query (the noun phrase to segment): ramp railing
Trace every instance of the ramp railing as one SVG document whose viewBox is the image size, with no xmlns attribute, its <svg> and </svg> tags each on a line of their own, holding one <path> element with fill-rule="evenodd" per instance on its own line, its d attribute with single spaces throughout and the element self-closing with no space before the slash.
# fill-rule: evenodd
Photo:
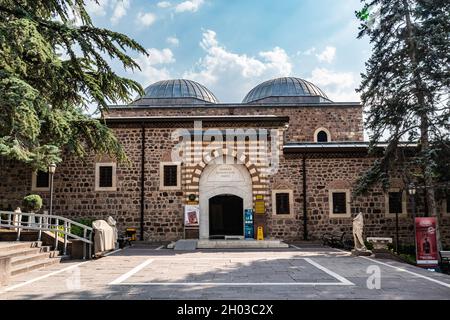
<svg viewBox="0 0 450 320">
<path fill-rule="evenodd" d="M 63 252 L 66 256 L 68 240 L 79 240 L 83 242 L 83 259 L 86 259 L 86 247 L 88 247 L 88 257 L 92 258 L 92 247 L 93 243 L 92 238 L 93 232 L 92 228 L 64 217 L 53 215 L 4 211 L 0 211 L 0 227 L 15 230 L 17 233 L 17 241 L 20 241 L 21 231 L 24 230 L 31 230 L 38 231 L 38 241 L 41 241 L 42 232 L 46 231 L 50 232 L 54 232 L 55 238 L 55 250 L 58 250 L 59 234 L 63 239 Z M 72 232 L 73 225 L 82 229 L 82 236 L 77 235 Z"/>
</svg>

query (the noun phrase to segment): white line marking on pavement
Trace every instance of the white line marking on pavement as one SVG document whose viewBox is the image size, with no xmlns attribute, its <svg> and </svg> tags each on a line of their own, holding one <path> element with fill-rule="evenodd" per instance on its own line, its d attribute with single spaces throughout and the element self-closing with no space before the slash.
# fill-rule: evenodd
<svg viewBox="0 0 450 320">
<path fill-rule="evenodd" d="M 119 284 L 127 279 L 144 268 L 148 265 L 154 261 L 154 259 L 148 259 L 142 263 L 126 273 L 109 283 L 109 285 L 112 285 Z"/>
<path fill-rule="evenodd" d="M 113 254 L 122 250 L 123 249 L 117 249 L 113 251 L 103 255 L 103 257 L 105 257 Z"/>
<path fill-rule="evenodd" d="M 166 282 L 168 283 L 160 282 L 138 283 L 122 283 L 113 284 L 115 285 L 132 286 L 200 286 L 204 285 L 221 286 L 344 286 L 351 285 L 346 283 L 338 282 L 316 282 L 318 283 L 310 282 L 288 282 L 282 283 L 271 282 L 257 283 L 240 283 L 208 282 Z"/>
<path fill-rule="evenodd" d="M 405 272 L 430 281 L 441 285 L 445 287 L 450 288 L 450 284 L 419 274 L 411 271 L 406 270 L 406 269 L 391 265 L 366 257 L 360 257 L 365 259 L 379 264 L 384 265 L 397 270 L 398 271 Z"/>
<path fill-rule="evenodd" d="M 308 258 L 298 258 L 292 260 L 305 260 L 313 266 L 330 275 L 341 282 L 263 282 L 259 283 L 243 282 L 245 283 L 239 282 L 234 283 L 232 282 L 147 282 L 140 282 L 132 283 L 124 281 L 151 263 L 155 259 L 149 259 L 115 280 L 109 283 L 109 285 L 140 286 L 200 286 L 204 285 L 221 286 L 344 286 L 355 285 L 345 278 L 330 270 L 315 262 Z M 262 260 L 260 259 L 248 259 L 251 260 Z"/>
<path fill-rule="evenodd" d="M 163 246 L 165 245 L 161 245 L 161 246 L 155 249 L 156 250 L 160 250 L 165 247 Z"/>
<path fill-rule="evenodd" d="M 70 266 L 60 270 L 55 271 L 45 275 L 29 280 L 25 282 L 14 285 L 6 288 L 2 290 L 0 290 L 0 294 L 19 288 L 35 282 L 52 276 L 69 270 L 73 269 L 89 262 L 91 261 L 85 261 L 74 265 Z"/>
<path fill-rule="evenodd" d="M 340 281 L 343 285 L 356 285 L 345 278 L 321 265 L 316 262 L 315 262 L 309 258 L 304 258 L 305 260 L 317 268 L 328 274 L 333 277 Z"/>
<path fill-rule="evenodd" d="M 298 250 L 302 250 L 300 248 L 296 246 L 291 244 L 290 246 Z"/>
</svg>

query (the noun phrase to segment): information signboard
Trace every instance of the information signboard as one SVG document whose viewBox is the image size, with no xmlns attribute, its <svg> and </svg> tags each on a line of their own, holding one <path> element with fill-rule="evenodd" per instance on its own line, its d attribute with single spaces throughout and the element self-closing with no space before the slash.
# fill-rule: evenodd
<svg viewBox="0 0 450 320">
<path fill-rule="evenodd" d="M 254 237 L 254 227 L 253 214 L 253 210 L 251 209 L 245 209 L 244 214 L 244 230 L 245 238 L 248 239 L 253 239 Z"/>
<path fill-rule="evenodd" d="M 416 238 L 416 259 L 418 265 L 427 266 L 438 266 L 438 254 L 436 232 L 436 217 L 416 217 L 415 220 Z"/>
<path fill-rule="evenodd" d="M 197 205 L 186 205 L 185 208 L 185 226 L 198 226 L 199 224 L 199 206 Z"/>
</svg>

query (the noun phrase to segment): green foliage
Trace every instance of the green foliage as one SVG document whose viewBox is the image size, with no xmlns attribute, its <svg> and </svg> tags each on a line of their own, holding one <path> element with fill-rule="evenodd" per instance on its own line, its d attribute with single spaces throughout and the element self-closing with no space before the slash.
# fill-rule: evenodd
<svg viewBox="0 0 450 320">
<path fill-rule="evenodd" d="M 373 243 L 366 241 L 364 241 L 364 243 L 367 249 L 369 250 L 373 250 Z"/>
<path fill-rule="evenodd" d="M 53 229 L 57 229 L 63 231 L 64 231 L 64 225 L 61 225 L 57 226 L 52 226 L 49 228 Z M 64 238 L 64 234 L 65 233 L 61 232 L 56 233 L 58 234 L 58 237 Z"/>
<path fill-rule="evenodd" d="M 45 169 L 50 162 L 59 163 L 64 151 L 71 152 L 82 158 L 90 151 L 109 155 L 121 161 L 126 159 L 124 151 L 112 133 L 100 119 L 94 119 L 85 113 L 89 105 L 97 105 L 100 113 L 107 111 L 108 103 L 120 103 L 130 101 L 134 92 L 142 93 L 142 87 L 136 82 L 119 76 L 109 67 L 108 60 L 118 59 L 126 69 L 135 69 L 140 67 L 126 54 L 127 48 L 143 54 L 147 54 L 144 48 L 133 40 L 122 34 L 94 26 L 84 7 L 84 0 L 0 0 L 0 107 L 0 156 L 25 162 L 39 169 Z"/>
<path fill-rule="evenodd" d="M 399 254 L 399 257 L 404 261 L 412 265 L 416 265 L 416 257 L 414 253 L 414 255 L 410 254 Z"/>
<path fill-rule="evenodd" d="M 42 199 L 39 195 L 35 194 L 31 194 L 23 198 L 23 199 L 22 203 L 25 210 L 25 212 L 38 212 L 42 207 L 43 203 Z"/>
<path fill-rule="evenodd" d="M 97 219 L 91 218 L 83 218 L 75 220 L 75 221 L 81 224 L 85 225 L 89 227 L 92 227 L 92 222 L 96 220 Z M 71 229 L 71 233 L 78 236 L 82 237 L 83 235 L 83 230 L 81 227 L 74 225 L 72 225 Z"/>
<path fill-rule="evenodd" d="M 442 166 L 437 165 L 438 154 L 444 155 L 450 153 L 449 135 L 450 101 L 447 96 L 450 89 L 450 39 L 449 35 L 450 25 L 450 2 L 446 0 L 371 0 L 363 2 L 363 9 L 355 14 L 361 21 L 359 38 L 367 36 L 373 46 L 372 55 L 366 63 L 366 70 L 362 77 L 362 82 L 358 90 L 365 108 L 366 116 L 366 127 L 369 131 L 371 146 L 370 151 L 374 152 L 378 143 L 386 139 L 387 145 L 380 160 L 357 182 L 356 194 L 364 193 L 375 183 L 381 182 L 385 189 L 389 182 L 389 173 L 395 168 L 404 166 L 404 159 L 400 145 L 401 141 L 418 142 L 418 148 L 415 154 L 415 166 L 421 168 L 421 172 L 413 172 L 404 167 L 404 179 L 410 181 L 421 179 L 428 185 L 439 179 L 449 181 Z M 433 197 L 428 190 L 428 197 Z"/>
</svg>

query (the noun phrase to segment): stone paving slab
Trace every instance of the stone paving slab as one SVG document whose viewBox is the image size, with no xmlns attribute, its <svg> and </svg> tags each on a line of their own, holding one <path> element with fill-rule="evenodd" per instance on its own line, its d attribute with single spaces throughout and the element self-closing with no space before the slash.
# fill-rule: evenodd
<svg viewBox="0 0 450 320">
<path fill-rule="evenodd" d="M 330 299 L 450 299 L 450 276 L 429 271 L 394 261 L 353 257 L 345 252 L 319 247 L 306 250 L 293 248 L 273 251 L 269 250 L 209 250 L 190 252 L 176 252 L 172 250 L 138 249 L 128 248 L 106 257 L 92 261 L 69 261 L 12 278 L 9 286 L 0 287 L 0 299 L 180 299 Z M 371 274 L 367 271 L 374 266 L 379 268 L 381 279 L 379 289 L 368 289 L 367 282 Z M 352 285 L 323 285 L 323 283 L 340 283 L 335 275 L 349 281 Z M 112 281 L 130 274 L 122 283 L 111 285 Z M 256 285 L 268 282 L 280 283 L 280 285 Z M 135 269 L 150 260 L 148 264 L 133 273 Z M 311 264 L 305 259 L 310 259 L 322 269 Z M 212 282 L 224 282 L 228 285 L 217 285 Z M 308 285 L 292 285 L 296 283 L 308 282 Z M 162 285 L 147 285 L 156 281 Z M 327 274 L 323 269 L 330 271 L 336 275 Z M 172 284 L 179 281 L 180 285 Z"/>
</svg>

